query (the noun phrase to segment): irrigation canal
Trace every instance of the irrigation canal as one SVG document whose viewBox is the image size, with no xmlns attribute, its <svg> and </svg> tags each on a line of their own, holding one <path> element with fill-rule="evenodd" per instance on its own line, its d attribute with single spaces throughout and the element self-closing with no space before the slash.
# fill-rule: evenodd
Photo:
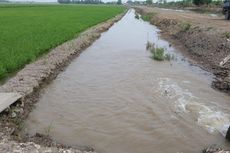
<svg viewBox="0 0 230 153">
<path fill-rule="evenodd" d="M 190 153 L 199 152 L 205 147 L 211 144 L 219 144 L 223 146 L 230 146 L 223 138 L 230 123 L 230 97 L 211 88 L 212 75 L 191 64 L 182 56 L 180 52 L 166 41 L 159 37 L 159 29 L 140 19 L 136 19 L 134 10 L 130 10 L 123 18 L 106 32 L 92 46 L 87 49 L 69 65 L 67 69 L 56 78 L 51 84 L 44 88 L 39 101 L 26 122 L 26 132 L 33 134 L 37 132 L 48 134 L 57 141 L 69 145 L 88 145 L 94 148 L 97 152 L 104 153 L 170 153 L 183 152 Z M 177 60 L 158 62 L 150 58 L 151 53 L 145 49 L 147 41 L 153 42 L 159 47 L 163 47 L 169 53 L 175 56 Z"/>
</svg>

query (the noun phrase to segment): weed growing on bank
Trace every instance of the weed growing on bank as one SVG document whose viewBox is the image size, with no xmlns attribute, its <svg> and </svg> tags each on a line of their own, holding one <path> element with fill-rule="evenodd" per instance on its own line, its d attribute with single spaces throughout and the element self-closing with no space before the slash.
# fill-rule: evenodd
<svg viewBox="0 0 230 153">
<path fill-rule="evenodd" d="M 142 20 L 146 21 L 150 21 L 152 17 L 156 15 L 156 13 L 149 13 L 141 16 Z"/>
<path fill-rule="evenodd" d="M 230 32 L 226 32 L 223 34 L 225 38 L 230 39 Z"/>
<path fill-rule="evenodd" d="M 46 129 L 45 127 L 45 133 L 48 137 L 49 136 L 51 131 L 53 127 L 53 123 L 52 121 Z"/>
<path fill-rule="evenodd" d="M 191 24 L 186 22 L 180 24 L 181 31 L 185 32 L 189 30 L 191 28 Z"/>
</svg>

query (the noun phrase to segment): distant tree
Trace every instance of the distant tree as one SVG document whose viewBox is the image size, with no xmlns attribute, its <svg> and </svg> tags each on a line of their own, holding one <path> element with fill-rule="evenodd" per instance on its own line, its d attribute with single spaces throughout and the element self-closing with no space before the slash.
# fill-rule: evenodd
<svg viewBox="0 0 230 153">
<path fill-rule="evenodd" d="M 0 0 L 0 4 L 2 2 L 10 2 L 7 0 Z"/>
<path fill-rule="evenodd" d="M 62 3 L 67 4 L 72 2 L 69 0 L 58 0 L 58 3 Z"/>
<path fill-rule="evenodd" d="M 208 4 L 212 3 L 212 0 L 204 0 L 204 4 Z"/>
<path fill-rule="evenodd" d="M 150 5 L 154 2 L 152 0 L 146 0 L 146 4 Z"/>
<path fill-rule="evenodd" d="M 193 0 L 193 4 L 197 5 L 201 5 L 208 4 L 212 3 L 212 0 Z"/>
<path fill-rule="evenodd" d="M 132 0 L 128 0 L 127 3 L 129 4 L 133 4 Z"/>
<path fill-rule="evenodd" d="M 58 0 L 58 3 L 68 4 L 68 3 L 83 4 L 99 4 L 104 3 L 100 0 Z"/>
<path fill-rule="evenodd" d="M 123 3 L 121 2 L 123 1 L 119 0 L 117 2 L 118 5 L 121 5 Z"/>
</svg>

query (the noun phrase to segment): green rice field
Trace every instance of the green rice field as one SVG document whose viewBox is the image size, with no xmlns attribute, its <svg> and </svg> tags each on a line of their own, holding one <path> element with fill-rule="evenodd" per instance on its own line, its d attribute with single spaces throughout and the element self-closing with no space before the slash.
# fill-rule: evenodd
<svg viewBox="0 0 230 153">
<path fill-rule="evenodd" d="M 8 74 L 16 71 L 24 66 L 28 63 L 33 61 L 40 55 L 47 52 L 52 48 L 66 41 L 76 37 L 81 32 L 92 26 L 104 21 L 117 15 L 118 14 L 123 12 L 126 8 L 119 6 L 93 5 L 0 5 L 0 78 L 4 77 Z"/>
</svg>

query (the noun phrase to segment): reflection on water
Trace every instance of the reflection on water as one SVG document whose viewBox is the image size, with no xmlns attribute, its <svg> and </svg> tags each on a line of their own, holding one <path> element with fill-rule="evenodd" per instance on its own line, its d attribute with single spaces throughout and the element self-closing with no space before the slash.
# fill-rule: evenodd
<svg viewBox="0 0 230 153">
<path fill-rule="evenodd" d="M 105 153 L 171 153 L 182 152 L 191 153 L 198 152 L 208 145 L 213 144 L 229 145 L 224 141 L 223 136 L 226 131 L 226 126 L 229 125 L 230 99 L 229 97 L 210 88 L 210 84 L 212 76 L 198 68 L 189 65 L 175 48 L 171 47 L 168 42 L 159 38 L 158 34 L 159 30 L 155 27 L 141 20 L 134 19 L 135 14 L 131 9 L 121 21 L 116 24 L 98 40 L 75 60 L 70 65 L 65 71 L 61 74 L 47 87 L 43 91 L 34 111 L 30 115 L 26 123 L 26 131 L 32 134 L 36 132 L 45 133 L 49 129 L 51 137 L 60 142 L 70 145 L 88 145 L 94 147 L 98 152 Z M 151 59 L 149 51 L 145 51 L 146 44 L 148 40 L 155 43 L 159 47 L 165 48 L 167 52 L 177 55 L 177 61 L 170 61 L 158 62 Z"/>
</svg>

